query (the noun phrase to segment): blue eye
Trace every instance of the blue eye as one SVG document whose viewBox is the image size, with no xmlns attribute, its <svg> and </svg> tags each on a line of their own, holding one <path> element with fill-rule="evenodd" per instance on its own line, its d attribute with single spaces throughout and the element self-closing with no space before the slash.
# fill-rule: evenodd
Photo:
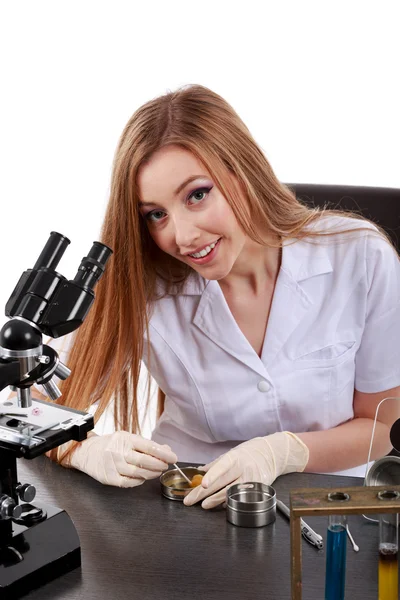
<svg viewBox="0 0 400 600">
<path fill-rule="evenodd" d="M 197 204 L 204 200 L 207 195 L 211 190 L 212 188 L 208 187 L 204 187 L 193 191 L 190 195 L 189 194 L 188 200 L 192 200 L 192 204 Z"/>
<path fill-rule="evenodd" d="M 162 211 L 160 210 L 156 210 L 150 212 L 145 215 L 145 219 L 154 223 L 160 221 L 163 217 L 166 214 Z"/>
<path fill-rule="evenodd" d="M 212 189 L 213 186 L 209 187 L 205 187 L 199 188 L 190 193 L 186 201 L 191 205 L 196 205 L 202 202 L 207 196 Z M 159 210 L 154 210 L 144 215 L 145 220 L 150 223 L 155 224 L 163 220 L 166 215 L 165 211 Z"/>
</svg>

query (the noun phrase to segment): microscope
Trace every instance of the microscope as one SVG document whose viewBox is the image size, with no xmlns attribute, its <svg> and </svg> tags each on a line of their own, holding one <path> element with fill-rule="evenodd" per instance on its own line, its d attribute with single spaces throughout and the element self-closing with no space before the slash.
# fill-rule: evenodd
<svg viewBox="0 0 400 600">
<path fill-rule="evenodd" d="M 6 305 L 5 314 L 9 318 L 0 331 L 0 391 L 9 385 L 17 395 L 0 403 L 0 598 L 14 598 L 80 565 L 80 543 L 75 527 L 66 512 L 56 507 L 32 504 L 37 490 L 28 482 L 19 482 L 17 472 L 17 458 L 32 459 L 70 440 L 83 441 L 94 426 L 93 415 L 55 404 L 61 393 L 53 377 L 65 380 L 70 374 L 70 370 L 59 359 L 57 352 L 51 347 L 43 343 L 42 335 L 58 338 L 74 331 L 82 324 L 94 300 L 93 288 L 103 273 L 112 250 L 100 242 L 94 242 L 88 255 L 83 258 L 74 279 L 69 281 L 55 270 L 70 241 L 58 232 L 52 232 L 33 268 L 23 273 Z M 32 384 L 41 385 L 51 401 L 35 400 L 31 395 Z"/>
</svg>

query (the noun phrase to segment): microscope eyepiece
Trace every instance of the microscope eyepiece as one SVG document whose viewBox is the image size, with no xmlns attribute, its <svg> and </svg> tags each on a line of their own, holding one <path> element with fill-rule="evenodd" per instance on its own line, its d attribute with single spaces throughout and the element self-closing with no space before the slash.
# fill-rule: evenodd
<svg viewBox="0 0 400 600">
<path fill-rule="evenodd" d="M 53 231 L 51 232 L 48 240 L 33 268 L 34 271 L 45 268 L 55 270 L 67 247 L 70 243 L 70 240 L 61 234 Z"/>
<path fill-rule="evenodd" d="M 92 289 L 98 280 L 102 275 L 104 271 L 106 263 L 113 251 L 107 246 L 99 242 L 94 242 L 91 249 L 86 257 L 83 258 L 74 279 L 74 283 L 86 288 Z"/>
</svg>

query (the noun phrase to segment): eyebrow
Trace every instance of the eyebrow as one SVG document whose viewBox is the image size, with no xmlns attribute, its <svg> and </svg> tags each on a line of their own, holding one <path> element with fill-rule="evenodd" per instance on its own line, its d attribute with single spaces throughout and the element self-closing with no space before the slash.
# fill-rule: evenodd
<svg viewBox="0 0 400 600">
<path fill-rule="evenodd" d="M 193 175 L 188 178 L 178 186 L 178 187 L 173 194 L 178 195 L 188 184 L 197 179 L 205 178 L 205 175 Z M 155 206 L 156 204 L 157 203 L 151 202 L 147 202 L 139 201 L 139 207 L 150 206 Z"/>
</svg>

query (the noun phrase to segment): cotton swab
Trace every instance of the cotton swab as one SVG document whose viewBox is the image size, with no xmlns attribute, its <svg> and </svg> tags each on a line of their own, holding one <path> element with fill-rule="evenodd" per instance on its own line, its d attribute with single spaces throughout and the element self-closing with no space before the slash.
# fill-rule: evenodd
<svg viewBox="0 0 400 600">
<path fill-rule="evenodd" d="M 179 472 L 188 483 L 191 484 L 191 481 L 179 467 L 174 463 L 173 465 Z"/>
<path fill-rule="evenodd" d="M 358 552 L 359 550 L 359 546 L 355 543 L 353 538 L 350 532 L 348 525 L 346 523 L 346 528 L 347 534 L 355 552 Z"/>
</svg>

